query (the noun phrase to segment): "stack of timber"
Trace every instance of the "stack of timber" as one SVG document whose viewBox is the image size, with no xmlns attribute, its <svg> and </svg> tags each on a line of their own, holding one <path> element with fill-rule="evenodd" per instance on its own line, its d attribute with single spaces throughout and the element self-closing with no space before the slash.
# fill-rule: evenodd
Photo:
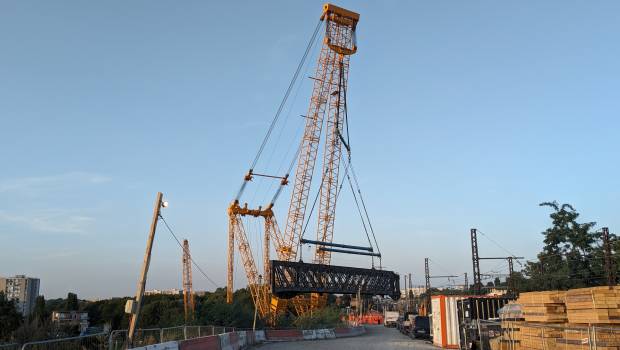
<svg viewBox="0 0 620 350">
<path fill-rule="evenodd" d="M 520 341 L 521 338 L 520 333 L 520 328 L 523 323 L 523 313 L 520 305 L 511 301 L 509 304 L 505 305 L 500 313 L 500 317 L 502 332 L 502 336 L 494 340 L 495 346 L 497 349 L 493 350 L 521 350 Z"/>
<path fill-rule="evenodd" d="M 569 290 L 566 294 L 566 304 L 568 319 L 569 323 L 584 324 L 620 324 L 620 286 L 608 287 L 599 287 L 585 288 Z"/>
<path fill-rule="evenodd" d="M 534 292 L 522 293 L 516 302 L 521 304 L 524 320 L 527 322 L 554 323 L 565 323 L 567 320 L 565 301 L 566 292 L 558 291 L 545 291 L 541 292 Z"/>
<path fill-rule="evenodd" d="M 555 325 L 551 325 L 528 323 L 524 323 L 520 325 L 520 332 L 518 333 L 519 339 L 520 347 L 524 349 L 547 350 L 553 350 L 557 349 L 557 340 L 563 337 L 563 333 L 564 329 Z"/>
<path fill-rule="evenodd" d="M 557 339 L 557 346 L 558 350 L 588 350 L 592 349 L 603 350 L 616 350 L 620 349 L 620 328 L 597 328 L 593 330 L 586 327 L 569 327 L 564 330 L 564 334 L 562 339 Z"/>
</svg>

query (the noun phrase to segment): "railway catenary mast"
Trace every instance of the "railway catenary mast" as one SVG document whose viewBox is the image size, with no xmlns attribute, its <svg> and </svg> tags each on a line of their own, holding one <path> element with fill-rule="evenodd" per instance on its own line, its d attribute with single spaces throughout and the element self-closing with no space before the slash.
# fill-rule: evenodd
<svg viewBox="0 0 620 350">
<path fill-rule="evenodd" d="M 300 146 L 288 214 L 284 233 L 281 234 L 272 211 L 273 201 L 265 208 L 250 209 L 247 204 L 240 205 L 238 196 L 228 209 L 229 221 L 227 301 L 232 302 L 234 245 L 236 240 L 247 278 L 251 293 L 258 311 L 262 317 L 277 313 L 284 303 L 269 294 L 269 239 L 273 240 L 276 252 L 279 260 L 292 261 L 297 258 L 297 249 L 301 239 L 311 185 L 324 121 L 326 121 L 326 135 L 322 171 L 318 217 L 317 241 L 332 243 L 333 235 L 336 203 L 339 183 L 338 178 L 343 145 L 348 148 L 343 131 L 346 120 L 346 96 L 350 56 L 357 51 L 355 32 L 360 14 L 329 4 L 324 4 L 321 19 L 325 24 L 325 32 L 314 78 L 313 89 L 306 120 L 306 124 Z M 264 284 L 259 282 L 260 274 L 256 266 L 241 219 L 246 215 L 265 218 L 264 235 Z M 331 260 L 331 253 L 317 246 L 314 256 L 314 263 L 329 264 Z M 298 314 L 308 310 L 308 300 L 300 296 L 292 299 Z M 267 176 L 254 173 L 251 168 L 244 180 L 240 194 L 248 181 L 252 180 L 253 176 Z M 282 177 L 270 176 L 281 179 L 281 186 L 288 184 L 288 174 Z M 318 300 L 313 306 L 319 306 L 322 302 Z"/>
</svg>

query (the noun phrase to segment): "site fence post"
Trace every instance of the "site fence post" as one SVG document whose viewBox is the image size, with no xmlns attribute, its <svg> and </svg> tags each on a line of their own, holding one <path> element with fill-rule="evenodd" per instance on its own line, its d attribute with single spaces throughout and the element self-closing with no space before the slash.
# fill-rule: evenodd
<svg viewBox="0 0 620 350">
<path fill-rule="evenodd" d="M 184 325 L 183 328 L 183 332 L 184 340 L 187 340 L 187 325 Z"/>
<path fill-rule="evenodd" d="M 160 342 L 164 342 L 164 329 L 162 328 L 160 328 Z"/>
</svg>

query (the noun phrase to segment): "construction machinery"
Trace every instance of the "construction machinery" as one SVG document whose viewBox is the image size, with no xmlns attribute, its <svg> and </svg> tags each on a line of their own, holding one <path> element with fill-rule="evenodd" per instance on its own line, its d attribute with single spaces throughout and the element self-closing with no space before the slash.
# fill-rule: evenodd
<svg viewBox="0 0 620 350">
<path fill-rule="evenodd" d="M 195 307 L 194 296 L 192 282 L 192 270 L 191 266 L 192 262 L 189 247 L 189 243 L 186 238 L 183 242 L 183 248 L 182 263 L 183 269 L 182 273 L 183 281 L 183 298 L 184 308 L 185 322 L 187 323 L 193 321 L 194 317 Z"/>
<path fill-rule="evenodd" d="M 300 258 L 299 249 L 301 244 L 315 244 L 313 263 L 323 267 L 330 265 L 332 252 L 340 252 L 373 256 L 373 269 L 375 256 L 380 258 L 380 253 L 374 252 L 372 248 L 341 245 L 333 243 L 336 204 L 342 184 L 339 179 L 343 146 L 349 156 L 349 162 L 345 170 L 345 177 L 350 170 L 350 153 L 346 98 L 350 58 L 357 50 L 355 35 L 359 14 L 330 4 L 325 4 L 319 23 L 295 75 L 295 80 L 320 28 L 324 27 L 324 34 L 313 81 L 313 88 L 308 111 L 305 117 L 305 126 L 299 147 L 287 173 L 283 175 L 263 174 L 255 171 L 256 164 L 272 131 L 284 103 L 280 107 L 255 159 L 246 175 L 237 196 L 228 208 L 229 227 L 228 250 L 227 301 L 232 303 L 234 254 L 236 242 L 247 278 L 250 291 L 258 313 L 264 319 L 273 324 L 276 316 L 287 308 L 290 300 L 297 314 L 304 314 L 325 304 L 327 295 L 323 293 L 302 294 L 286 299 L 272 292 L 273 278 L 279 276 L 280 286 L 286 285 L 295 291 L 306 290 L 299 286 L 291 286 L 288 282 L 299 282 L 299 276 L 289 266 L 276 275 L 271 270 L 270 253 L 272 243 L 279 262 L 278 267 L 282 269 L 282 264 L 294 262 Z M 307 209 L 314 171 L 324 126 L 325 134 L 321 180 L 316 200 L 310 209 L 310 216 L 318 198 L 319 203 L 317 214 L 318 220 L 316 240 L 304 240 L 303 235 L 308 223 Z M 279 181 L 279 186 L 268 205 L 251 208 L 247 203 L 241 204 L 240 199 L 249 182 L 258 177 Z M 262 251 L 263 270 L 259 271 L 253 256 L 243 220 L 248 218 L 263 218 L 264 231 Z M 289 184 L 289 174 L 296 163 L 289 207 L 284 232 L 280 231 L 273 211 L 275 203 L 283 188 Z M 338 273 L 335 278 L 333 269 L 318 268 L 314 273 L 322 273 L 321 278 L 315 276 L 315 284 L 324 287 L 333 285 L 328 279 L 338 280 Z M 377 274 L 362 271 L 359 275 L 360 281 L 377 278 Z M 294 80 L 284 96 L 286 101 Z M 397 282 L 385 284 L 398 288 Z M 392 282 L 394 276 L 382 276 Z"/>
</svg>

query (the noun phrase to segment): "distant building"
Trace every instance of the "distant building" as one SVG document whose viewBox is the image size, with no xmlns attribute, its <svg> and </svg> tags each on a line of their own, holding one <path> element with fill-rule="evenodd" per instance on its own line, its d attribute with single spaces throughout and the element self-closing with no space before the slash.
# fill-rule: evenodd
<svg viewBox="0 0 620 350">
<path fill-rule="evenodd" d="M 17 310 L 24 316 L 30 315 L 34 307 L 36 298 L 39 294 L 40 279 L 36 278 L 31 278 L 24 275 L 15 275 L 17 276 L 4 278 L 0 276 L 0 291 L 3 291 L 7 299 L 14 300 L 16 303 Z"/>
<path fill-rule="evenodd" d="M 52 311 L 52 322 L 56 327 L 69 326 L 80 326 L 80 332 L 84 332 L 88 328 L 89 322 L 88 312 L 72 311 Z"/>
<path fill-rule="evenodd" d="M 173 288 L 174 289 L 160 290 L 156 289 L 144 291 L 144 295 L 182 295 L 183 291 L 179 289 Z"/>
<path fill-rule="evenodd" d="M 411 291 L 414 297 L 417 297 L 426 292 L 426 291 L 425 287 L 421 286 L 415 286 L 415 287 L 403 289 L 401 289 L 401 298 L 406 298 L 407 296 L 407 291 Z"/>
<path fill-rule="evenodd" d="M 486 295 L 489 296 L 501 296 L 507 294 L 507 290 L 505 289 L 503 289 L 493 288 L 489 290 Z"/>
</svg>

